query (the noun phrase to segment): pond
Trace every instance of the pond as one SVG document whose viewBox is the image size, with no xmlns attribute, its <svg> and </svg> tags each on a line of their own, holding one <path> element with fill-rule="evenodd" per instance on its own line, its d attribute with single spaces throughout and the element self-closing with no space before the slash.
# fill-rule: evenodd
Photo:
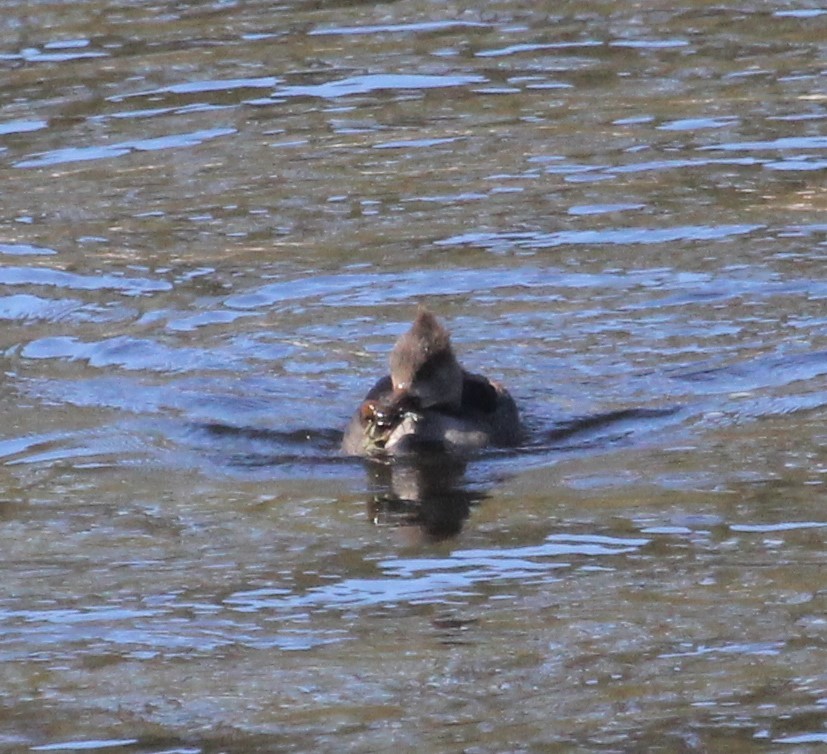
<svg viewBox="0 0 827 754">
<path fill-rule="evenodd" d="M 6 3 L 0 26 L 0 300 L 1 342 L 0 525 L 0 749 L 10 751 L 201 752 L 443 752 L 810 751 L 827 742 L 827 431 L 827 96 L 823 85 L 827 12 L 812 4 L 682 4 L 463 2 L 15 2 Z M 463 365 L 507 384 L 530 432 L 519 448 L 482 452 L 461 463 L 367 463 L 339 452 L 340 433 L 422 303 L 448 326 Z"/>
</svg>

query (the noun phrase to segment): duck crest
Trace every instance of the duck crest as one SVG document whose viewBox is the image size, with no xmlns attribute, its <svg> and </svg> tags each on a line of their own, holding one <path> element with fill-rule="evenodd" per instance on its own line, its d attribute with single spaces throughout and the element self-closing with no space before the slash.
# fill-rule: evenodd
<svg viewBox="0 0 827 754">
<path fill-rule="evenodd" d="M 431 312 L 420 308 L 410 329 L 400 337 L 390 355 L 390 366 L 393 383 L 396 389 L 403 389 L 411 384 L 419 373 L 429 362 L 450 361 L 454 359 L 449 333 Z"/>
</svg>

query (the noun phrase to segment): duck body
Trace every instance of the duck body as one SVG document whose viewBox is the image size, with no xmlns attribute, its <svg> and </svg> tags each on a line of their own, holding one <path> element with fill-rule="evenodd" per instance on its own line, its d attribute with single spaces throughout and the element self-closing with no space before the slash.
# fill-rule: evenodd
<svg viewBox="0 0 827 754">
<path fill-rule="evenodd" d="M 378 381 L 368 393 L 345 430 L 342 447 L 346 454 L 365 456 L 391 456 L 427 452 L 463 454 L 488 446 L 512 446 L 518 444 L 523 433 L 516 404 L 504 386 L 481 375 L 470 373 L 461 368 L 452 349 L 448 332 L 429 311 L 420 310 L 411 328 L 399 338 L 390 356 L 391 373 Z"/>
</svg>

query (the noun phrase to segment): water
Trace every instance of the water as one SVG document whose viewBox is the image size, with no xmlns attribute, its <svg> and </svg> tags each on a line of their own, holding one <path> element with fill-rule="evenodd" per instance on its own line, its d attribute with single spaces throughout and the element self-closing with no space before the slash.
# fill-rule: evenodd
<svg viewBox="0 0 827 754">
<path fill-rule="evenodd" d="M 89 1 L 66 4 L 6 3 L 0 25 L 0 305 L 4 426 L 0 436 L 0 661 L 0 748 L 10 751 L 247 752 L 256 751 L 805 752 L 827 742 L 824 579 L 827 370 L 824 44 L 827 14 L 816 6 L 574 4 L 122 3 Z M 367 465 L 336 453 L 341 430 L 421 301 L 445 318 L 465 365 L 504 380 L 518 400 L 532 434 L 522 449 L 482 454 L 466 464 Z"/>
</svg>

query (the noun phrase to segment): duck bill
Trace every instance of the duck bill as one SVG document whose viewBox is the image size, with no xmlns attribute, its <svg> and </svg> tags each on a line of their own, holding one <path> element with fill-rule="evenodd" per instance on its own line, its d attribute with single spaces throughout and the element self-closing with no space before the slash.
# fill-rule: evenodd
<svg viewBox="0 0 827 754">
<path fill-rule="evenodd" d="M 415 415 L 418 405 L 415 398 L 404 390 L 395 390 L 390 396 L 380 401 L 368 401 L 364 403 L 360 411 L 363 425 L 370 445 L 379 450 L 384 449 L 390 437 L 408 417 Z"/>
</svg>

